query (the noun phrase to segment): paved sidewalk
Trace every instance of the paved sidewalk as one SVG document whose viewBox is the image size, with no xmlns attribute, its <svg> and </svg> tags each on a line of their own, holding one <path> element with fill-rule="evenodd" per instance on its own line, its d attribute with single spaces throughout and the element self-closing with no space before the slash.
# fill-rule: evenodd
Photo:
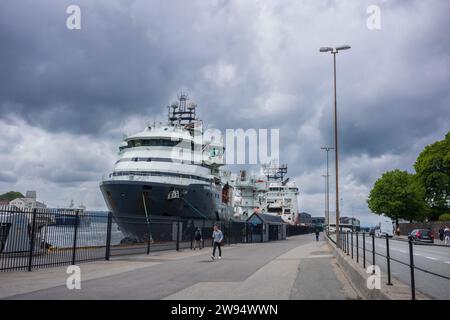
<svg viewBox="0 0 450 320">
<path fill-rule="evenodd" d="M 0 298 L 15 299 L 200 299 L 325 299 L 357 299 L 357 295 L 337 266 L 326 241 L 315 242 L 313 234 L 288 238 L 288 240 L 259 244 L 241 244 L 223 248 L 223 259 L 212 261 L 210 257 L 210 250 L 206 248 L 200 251 L 162 252 L 147 255 L 139 255 L 117 258 L 109 262 L 105 261 L 81 264 L 82 276 L 81 290 L 68 290 L 65 284 L 68 276 L 65 267 L 38 270 L 31 272 L 0 273 Z"/>
</svg>

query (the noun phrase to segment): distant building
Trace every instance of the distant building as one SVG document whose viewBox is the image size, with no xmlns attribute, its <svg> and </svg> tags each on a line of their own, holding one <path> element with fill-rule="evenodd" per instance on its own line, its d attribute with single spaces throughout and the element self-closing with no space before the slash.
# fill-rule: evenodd
<svg viewBox="0 0 450 320">
<path fill-rule="evenodd" d="M 298 214 L 299 224 L 302 225 L 311 225 L 312 222 L 311 217 L 312 219 L 311 215 L 305 212 L 301 212 Z"/>
<path fill-rule="evenodd" d="M 314 225 L 323 225 L 327 222 L 325 222 L 325 217 L 312 217 L 311 220 L 311 224 Z"/>
<path fill-rule="evenodd" d="M 343 216 L 345 217 L 340 217 L 340 222 L 341 226 L 346 225 L 344 226 L 350 227 L 354 230 L 359 230 L 360 228 L 360 220 L 356 218 L 352 217 L 347 217 Z"/>
<path fill-rule="evenodd" d="M 23 198 L 17 198 L 9 202 L 9 206 L 14 206 L 20 209 L 29 209 L 29 210 L 37 208 L 46 208 L 47 206 L 43 203 L 36 200 L 36 191 L 27 191 L 25 197 Z"/>
</svg>

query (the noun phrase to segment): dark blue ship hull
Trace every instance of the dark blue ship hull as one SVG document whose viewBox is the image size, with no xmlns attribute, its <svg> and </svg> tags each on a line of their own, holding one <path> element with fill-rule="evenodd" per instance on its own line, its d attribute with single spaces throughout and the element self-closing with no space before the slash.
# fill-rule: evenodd
<svg viewBox="0 0 450 320">
<path fill-rule="evenodd" d="M 126 236 L 136 238 L 142 240 L 146 238 L 148 234 L 148 226 L 147 221 L 158 220 L 172 220 L 178 218 L 188 219 L 217 220 L 224 216 L 222 211 L 221 198 L 220 194 L 212 185 L 204 184 L 192 184 L 187 186 L 137 181 L 106 181 L 101 183 L 100 188 L 106 203 L 120 229 Z M 232 210 L 228 206 L 225 210 Z"/>
</svg>

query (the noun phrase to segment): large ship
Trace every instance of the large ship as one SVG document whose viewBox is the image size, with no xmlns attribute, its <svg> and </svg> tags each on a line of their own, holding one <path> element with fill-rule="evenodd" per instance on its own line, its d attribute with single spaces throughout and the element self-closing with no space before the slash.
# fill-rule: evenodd
<svg viewBox="0 0 450 320">
<path fill-rule="evenodd" d="M 295 182 L 284 179 L 287 171 L 287 165 L 279 165 L 273 162 L 262 166 L 262 174 L 254 175 L 249 174 L 245 171 L 241 171 L 236 181 L 236 187 L 237 197 L 235 215 L 240 217 L 244 220 L 254 212 L 259 212 L 279 216 L 288 224 L 298 224 L 298 200 L 299 190 Z"/>
<path fill-rule="evenodd" d="M 283 179 L 287 173 L 287 165 L 278 166 L 276 165 L 272 165 L 263 167 L 268 182 L 267 203 L 267 213 L 270 214 L 281 216 L 286 223 L 293 224 L 298 224 L 298 200 L 299 190 L 295 182 L 288 179 L 290 178 Z"/>
<path fill-rule="evenodd" d="M 196 116 L 197 105 L 188 99 L 188 95 L 183 93 L 178 96 L 178 101 L 168 107 L 168 121 L 164 123 L 154 123 L 146 127 L 142 132 L 125 137 L 119 148 L 119 158 L 115 164 L 112 172 L 105 176 L 100 183 L 100 188 L 107 205 L 119 227 L 129 237 L 144 239 L 148 233 L 145 223 L 141 223 L 153 218 L 164 219 L 183 218 L 209 220 L 225 220 L 231 218 L 233 212 L 232 201 L 232 185 L 228 183 L 229 173 L 222 169 L 224 152 L 223 139 L 217 139 L 211 134 L 209 138 L 202 131 L 202 122 Z"/>
</svg>

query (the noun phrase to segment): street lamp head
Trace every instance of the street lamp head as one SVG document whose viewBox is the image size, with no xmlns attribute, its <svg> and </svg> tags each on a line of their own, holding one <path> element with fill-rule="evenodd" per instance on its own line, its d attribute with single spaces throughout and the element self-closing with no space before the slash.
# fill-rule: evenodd
<svg viewBox="0 0 450 320">
<path fill-rule="evenodd" d="M 320 50 L 320 52 L 328 52 L 333 50 L 333 48 L 329 47 L 321 47 Z"/>
<path fill-rule="evenodd" d="M 344 46 L 336 47 L 337 52 L 338 51 L 343 50 L 347 50 L 351 48 L 349 45 L 342 45 Z"/>
</svg>

